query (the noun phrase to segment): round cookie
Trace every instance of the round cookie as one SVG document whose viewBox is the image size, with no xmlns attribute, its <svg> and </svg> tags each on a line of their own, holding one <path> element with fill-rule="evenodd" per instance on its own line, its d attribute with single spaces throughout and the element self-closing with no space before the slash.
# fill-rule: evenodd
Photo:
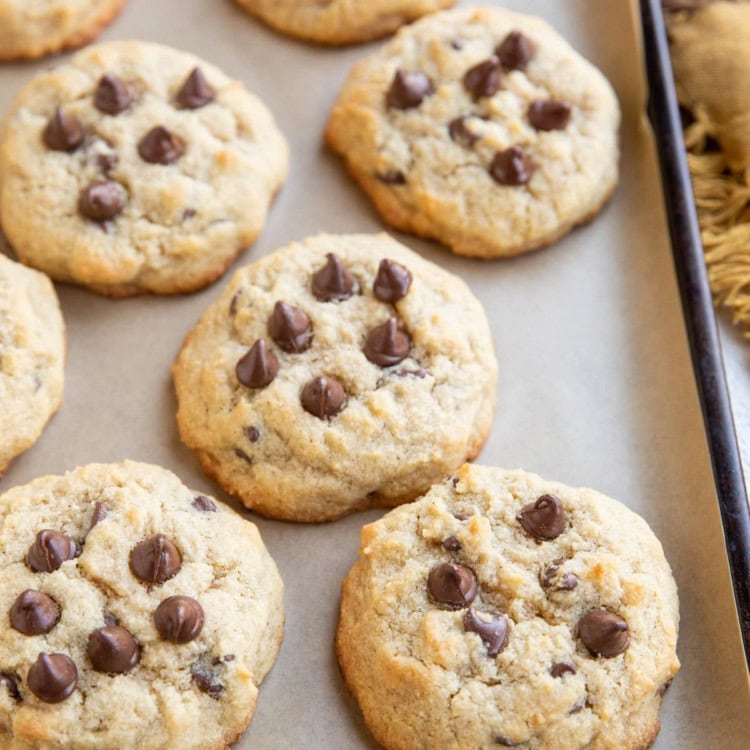
<svg viewBox="0 0 750 750">
<path fill-rule="evenodd" d="M 239 5 L 280 32 L 318 43 L 332 45 L 344 45 L 369 41 L 393 33 L 401 26 L 429 13 L 452 6 L 456 0 L 354 0 L 329 0 L 325 3 L 318 0 L 235 0 Z"/>
<path fill-rule="evenodd" d="M 426 261 L 386 235 L 374 235 L 321 235 L 290 245 L 237 272 L 225 290 L 188 335 L 173 369 L 179 407 L 177 416 L 182 440 L 196 451 L 205 471 L 247 506 L 267 516 L 305 522 L 330 521 L 355 510 L 408 502 L 480 450 L 492 424 L 497 368 L 488 324 L 480 304 L 460 279 Z"/>
<path fill-rule="evenodd" d="M 645 522 L 623 505 L 592 490 L 570 488 L 526 472 L 467 465 L 416 502 L 393 511 L 363 529 L 360 556 L 345 580 L 336 648 L 343 673 L 375 738 L 389 750 L 425 750 L 442 747 L 473 750 L 515 746 L 527 750 L 643 750 L 652 743 L 659 729 L 659 709 L 664 691 L 680 667 L 675 651 L 679 618 L 676 586 L 661 546 Z"/>
<path fill-rule="evenodd" d="M 56 294 L 48 278 L 42 274 L 12 261 L 0 253 L 0 426 L 0 477 L 5 471 L 11 460 L 31 446 L 38 438 L 49 419 L 58 409 L 62 401 L 65 352 L 65 329 Z"/>
<path fill-rule="evenodd" d="M 238 82 L 194 56 L 162 46 L 137 42 L 115 42 L 85 49 L 57 69 L 39 74 L 19 94 L 6 121 L 0 149 L 0 221 L 19 258 L 60 281 L 75 282 L 107 295 L 121 296 L 147 292 L 165 294 L 193 291 L 212 282 L 261 231 L 270 202 L 287 174 L 288 149 L 267 108 Z"/>
<path fill-rule="evenodd" d="M 351 174 L 371 198 L 385 221 L 399 229 L 439 240 L 459 254 L 488 258 L 513 255 L 549 244 L 597 213 L 617 185 L 619 106 L 613 90 L 601 73 L 572 49 L 549 25 L 540 19 L 500 9 L 481 8 L 439 12 L 403 29 L 383 48 L 354 67 L 330 115 L 325 139 L 343 157 Z"/>
<path fill-rule="evenodd" d="M 65 49 L 81 46 L 94 39 L 107 24 L 118 14 L 125 4 L 126 0 L 22 0 L 0 0 L 0 61 L 22 58 L 35 58 Z"/>
<path fill-rule="evenodd" d="M 0 495 L 0 608 L 10 620 L 0 631 L 0 745 L 18 750 L 64 747 L 68 750 L 116 750 L 135 747 L 144 750 L 224 750 L 247 727 L 255 710 L 258 686 L 276 657 L 283 635 L 283 584 L 255 526 L 219 503 L 188 489 L 170 471 L 134 462 L 81 467 L 62 476 L 46 476 Z"/>
</svg>

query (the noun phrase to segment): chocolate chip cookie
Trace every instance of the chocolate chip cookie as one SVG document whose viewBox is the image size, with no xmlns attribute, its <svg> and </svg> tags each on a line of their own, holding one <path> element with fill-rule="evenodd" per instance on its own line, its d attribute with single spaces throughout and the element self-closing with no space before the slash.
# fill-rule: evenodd
<svg viewBox="0 0 750 750">
<path fill-rule="evenodd" d="M 267 516 L 305 522 L 332 520 L 355 510 L 407 502 L 481 450 L 492 422 L 497 368 L 488 324 L 479 302 L 460 279 L 428 262 L 389 237 L 382 235 L 321 235 L 288 246 L 239 271 L 187 338 L 173 369 L 179 405 L 178 420 L 182 440 L 197 452 L 205 471 L 249 507 Z"/>
<path fill-rule="evenodd" d="M 125 4 L 126 0 L 33 0 L 0 0 L 0 61 L 21 58 L 33 58 L 86 44 L 97 36 L 102 29 L 117 15 Z"/>
<path fill-rule="evenodd" d="M 368 41 L 393 33 L 401 26 L 429 13 L 452 6 L 456 0 L 370 0 L 354 2 L 350 0 L 262 0 L 235 0 L 238 4 L 280 32 L 311 41 L 331 45 L 343 45 Z"/>
<path fill-rule="evenodd" d="M 59 280 L 77 283 L 107 295 L 120 296 L 146 292 L 165 294 L 195 290 L 215 280 L 243 248 L 255 239 L 263 227 L 270 201 L 286 176 L 288 155 L 286 144 L 267 108 L 238 81 L 232 81 L 216 68 L 191 55 L 162 46 L 137 42 L 115 42 L 85 49 L 57 69 L 41 73 L 20 92 L 8 116 L 0 148 L 0 222 L 20 259 Z"/>
<path fill-rule="evenodd" d="M 343 673 L 375 738 L 389 750 L 524 748 L 530 750 L 645 750 L 657 736 L 662 696 L 680 666 L 675 652 L 679 618 L 676 586 L 661 546 L 645 522 L 622 504 L 589 489 L 573 489 L 526 472 L 467 465 L 416 501 L 363 528 L 360 557 L 345 580 L 336 648 Z"/>
<path fill-rule="evenodd" d="M 0 477 L 14 457 L 26 450 L 37 440 L 47 422 L 60 406 L 63 393 L 63 376 L 65 353 L 65 329 L 56 294 L 48 278 L 42 274 L 12 261 L 0 253 L 0 426 Z"/>
<path fill-rule="evenodd" d="M 6 626 L 0 629 L 0 746 L 25 750 L 59 747 L 68 750 L 115 749 L 172 750 L 224 750 L 245 729 L 254 714 L 259 684 L 274 661 L 282 639 L 283 621 L 282 582 L 255 526 L 212 499 L 189 490 L 172 473 L 155 466 L 126 462 L 82 467 L 62 476 L 44 477 L 0 495 L 0 609 L 6 613 Z"/>
<path fill-rule="evenodd" d="M 331 113 L 326 132 L 327 143 L 344 158 L 349 171 L 374 202 L 382 217 L 393 227 L 442 241 L 456 253 L 487 258 L 517 254 L 551 243 L 598 212 L 615 187 L 618 176 L 618 146 L 619 106 L 612 88 L 600 72 L 580 56 L 543 20 L 496 8 L 481 8 L 439 12 L 401 30 L 386 46 L 354 67 Z"/>
</svg>

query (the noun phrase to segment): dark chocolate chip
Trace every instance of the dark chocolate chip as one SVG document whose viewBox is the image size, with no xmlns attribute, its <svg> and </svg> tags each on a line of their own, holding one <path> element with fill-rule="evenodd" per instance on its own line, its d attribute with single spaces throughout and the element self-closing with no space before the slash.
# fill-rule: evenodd
<svg viewBox="0 0 750 750">
<path fill-rule="evenodd" d="M 478 591 L 478 585 L 476 577 L 472 570 L 462 565 L 453 563 L 443 563 L 436 566 L 430 571 L 428 579 L 428 588 L 434 600 L 450 609 L 461 609 L 471 604 Z"/>
<path fill-rule="evenodd" d="M 463 78 L 463 84 L 466 90 L 476 99 L 484 97 L 490 97 L 500 90 L 502 78 L 502 70 L 499 59 L 494 55 L 488 59 L 476 65 L 467 71 Z"/>
<path fill-rule="evenodd" d="M 451 535 L 442 542 L 442 546 L 449 551 L 458 551 L 462 549 L 462 546 L 456 535 Z"/>
<path fill-rule="evenodd" d="M 31 636 L 45 634 L 51 631 L 59 621 L 60 615 L 60 608 L 52 598 L 42 592 L 27 589 L 18 596 L 11 607 L 9 612 L 11 626 L 17 631 L 25 635 Z"/>
<path fill-rule="evenodd" d="M 132 670 L 140 662 L 140 649 L 134 638 L 126 629 L 116 625 L 108 626 L 92 631 L 89 637 L 87 647 L 87 654 L 94 668 L 98 672 L 112 674 L 123 674 Z"/>
<path fill-rule="evenodd" d="M 495 744 L 507 747 L 515 747 L 519 744 L 511 740 L 503 735 L 497 735 L 495 738 Z"/>
<path fill-rule="evenodd" d="M 192 678 L 199 690 L 207 694 L 214 699 L 218 699 L 223 691 L 224 687 L 220 680 L 220 676 L 217 669 L 212 669 L 210 665 L 206 663 L 202 660 L 192 665 L 191 670 Z"/>
<path fill-rule="evenodd" d="M 98 524 L 106 518 L 110 510 L 109 506 L 105 503 L 98 500 L 95 504 L 91 522 L 91 528 L 95 527 Z"/>
<path fill-rule="evenodd" d="M 98 166 L 107 176 L 113 168 L 118 164 L 118 155 L 114 153 L 102 153 L 97 156 L 96 160 Z"/>
<path fill-rule="evenodd" d="M 216 512 L 217 508 L 212 499 L 204 495 L 196 496 L 191 503 L 192 507 L 201 512 Z"/>
<path fill-rule="evenodd" d="M 394 303 L 405 297 L 409 292 L 412 282 L 412 274 L 405 266 L 389 259 L 383 259 L 380 263 L 376 277 L 373 284 L 373 292 L 378 299 L 387 303 Z"/>
<path fill-rule="evenodd" d="M 499 185 L 512 186 L 526 185 L 531 179 L 534 169 L 532 162 L 521 148 L 514 146 L 506 150 L 496 153 L 489 168 L 490 175 Z"/>
<path fill-rule="evenodd" d="M 382 325 L 376 327 L 369 332 L 363 351 L 368 360 L 381 367 L 387 367 L 397 364 L 407 357 L 411 348 L 411 340 L 409 336 L 398 328 L 398 323 L 396 317 L 392 317 Z"/>
<path fill-rule="evenodd" d="M 260 436 L 260 432 L 257 427 L 253 426 L 244 427 L 243 430 L 248 439 L 251 443 L 255 443 L 259 440 Z"/>
<path fill-rule="evenodd" d="M 557 559 L 552 562 L 543 572 L 541 576 L 541 583 L 543 587 L 555 591 L 570 591 L 576 588 L 578 584 L 578 579 L 575 574 L 568 572 L 558 575 L 564 562 L 564 559 Z"/>
<path fill-rule="evenodd" d="M 379 180 L 385 184 L 396 185 L 403 185 L 407 182 L 405 174 L 399 170 L 391 169 L 384 172 L 377 172 L 375 176 Z"/>
<path fill-rule="evenodd" d="M 179 550 L 168 537 L 160 533 L 136 545 L 130 553 L 130 567 L 135 576 L 147 583 L 162 583 L 171 578 L 180 570 L 182 561 Z"/>
<path fill-rule="evenodd" d="M 133 101 L 133 96 L 128 86 L 120 79 L 114 75 L 106 74 L 99 81 L 94 97 L 94 103 L 97 109 L 106 114 L 116 115 L 124 111 L 129 108 Z"/>
<path fill-rule="evenodd" d="M 396 73 L 386 96 L 387 106 L 394 108 L 404 110 L 418 107 L 426 97 L 430 96 L 434 91 L 433 83 L 429 77 L 420 71 L 406 71 L 399 69 Z"/>
<path fill-rule="evenodd" d="M 43 131 L 43 141 L 49 149 L 58 151 L 71 152 L 76 150 L 84 140 L 84 132 L 80 121 L 73 115 L 65 113 L 62 109 L 57 108 L 45 127 Z"/>
<path fill-rule="evenodd" d="M 346 393 L 342 383 L 333 377 L 319 376 L 310 381 L 302 388 L 300 399 L 304 410 L 320 419 L 329 419 L 339 413 L 344 407 L 346 400 Z"/>
<path fill-rule="evenodd" d="M 534 56 L 535 50 L 534 46 L 530 39 L 520 32 L 514 30 L 506 36 L 496 49 L 496 53 L 503 67 L 507 70 L 520 70 L 524 69 Z"/>
<path fill-rule="evenodd" d="M 333 253 L 328 253 L 325 265 L 312 275 L 312 290 L 315 297 L 320 300 L 327 302 L 344 300 L 352 296 L 355 290 L 356 284 L 355 280 L 351 273 L 347 270 L 339 256 Z"/>
<path fill-rule="evenodd" d="M 156 126 L 146 133 L 138 144 L 138 153 L 144 161 L 153 164 L 169 165 L 177 160 L 184 154 L 185 148 L 184 142 L 164 126 Z"/>
<path fill-rule="evenodd" d="M 250 465 L 254 464 L 253 458 L 240 448 L 234 448 L 234 454 L 239 458 L 244 461 Z"/>
<path fill-rule="evenodd" d="M 455 142 L 467 147 L 470 147 L 480 139 L 480 136 L 469 129 L 466 124 L 467 120 L 471 119 L 471 116 L 460 116 L 449 122 L 448 129 L 450 138 Z"/>
<path fill-rule="evenodd" d="M 114 626 L 118 624 L 118 619 L 112 614 L 106 611 L 103 615 L 103 620 L 105 624 L 109 626 Z"/>
<path fill-rule="evenodd" d="M 263 338 L 257 340 L 243 357 L 237 363 L 235 370 L 236 376 L 239 382 L 249 388 L 255 389 L 264 388 L 272 382 L 278 373 L 280 365 L 277 358 L 267 346 Z"/>
<path fill-rule="evenodd" d="M 60 568 L 63 562 L 75 558 L 77 554 L 77 548 L 75 542 L 68 537 L 54 530 L 46 529 L 37 533 L 35 541 L 29 549 L 27 556 L 27 564 L 34 572 L 52 572 Z"/>
<path fill-rule="evenodd" d="M 41 700 L 47 703 L 57 703 L 61 702 L 70 696 L 76 688 L 78 676 L 77 668 L 72 660 L 66 655 L 58 653 L 40 653 L 29 669 L 27 676 L 27 684 L 30 690 Z"/>
<path fill-rule="evenodd" d="M 627 649 L 630 640 L 628 624 L 616 614 L 603 609 L 593 609 L 583 616 L 578 624 L 578 634 L 584 644 L 592 655 L 612 658 L 622 653 Z"/>
<path fill-rule="evenodd" d="M 508 621 L 505 615 L 492 615 L 489 621 L 483 620 L 473 608 L 469 608 L 464 617 L 464 630 L 478 634 L 486 648 L 488 656 L 493 658 L 503 651 L 507 643 L 509 631 Z"/>
<path fill-rule="evenodd" d="M 571 113 L 571 107 L 567 103 L 555 100 L 536 100 L 529 106 L 528 113 L 528 118 L 530 123 L 536 130 L 547 131 L 564 129 L 567 125 L 570 119 Z"/>
<path fill-rule="evenodd" d="M 178 644 L 184 644 L 194 640 L 200 635 L 205 621 L 204 611 L 198 601 L 190 597 L 184 596 L 170 596 L 162 601 L 158 606 L 154 615 L 154 620 L 156 628 L 163 640 Z"/>
<path fill-rule="evenodd" d="M 177 103 L 181 108 L 188 109 L 199 109 L 213 101 L 215 97 L 215 91 L 208 83 L 203 73 L 199 67 L 195 67 L 188 76 L 182 85 L 176 96 Z"/>
<path fill-rule="evenodd" d="M 525 531 L 537 541 L 547 541 L 555 539 L 563 533 L 566 523 L 566 515 L 561 502 L 558 497 L 548 494 L 544 494 L 533 503 L 526 505 L 521 511 L 517 519 Z"/>
<path fill-rule="evenodd" d="M 5 686 L 10 696 L 15 702 L 19 703 L 23 700 L 18 686 L 19 680 L 17 675 L 4 672 L 0 672 L 0 687 Z"/>
<path fill-rule="evenodd" d="M 578 673 L 574 665 L 568 662 L 560 662 L 555 664 L 551 667 L 550 672 L 551 676 L 555 678 L 561 678 L 567 673 L 574 674 Z"/>
<path fill-rule="evenodd" d="M 121 212 L 124 206 L 123 189 L 117 182 L 102 180 L 92 182 L 79 193 L 78 209 L 82 215 L 97 222 L 105 222 L 113 218 Z"/>
<path fill-rule="evenodd" d="M 281 301 L 276 301 L 273 312 L 268 323 L 269 333 L 278 346 L 285 352 L 294 353 L 299 353 L 308 349 L 311 343 L 313 334 L 311 319 L 302 309 Z"/>
</svg>

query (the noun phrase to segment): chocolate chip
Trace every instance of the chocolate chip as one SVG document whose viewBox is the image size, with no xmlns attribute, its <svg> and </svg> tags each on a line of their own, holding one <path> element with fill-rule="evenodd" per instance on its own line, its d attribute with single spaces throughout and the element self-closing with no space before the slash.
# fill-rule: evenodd
<svg viewBox="0 0 750 750">
<path fill-rule="evenodd" d="M 559 678 L 563 677 L 567 673 L 574 674 L 578 673 L 574 665 L 568 662 L 561 662 L 555 664 L 551 667 L 550 672 L 551 676 L 555 678 Z"/>
<path fill-rule="evenodd" d="M 386 367 L 397 364 L 407 357 L 411 348 L 411 341 L 409 335 L 398 329 L 398 323 L 396 317 L 392 317 L 382 325 L 376 327 L 369 332 L 363 351 L 368 360 L 381 367 Z"/>
<path fill-rule="evenodd" d="M 582 700 L 573 705 L 568 711 L 568 715 L 573 715 L 578 713 L 583 710 L 586 705 L 585 699 Z"/>
<path fill-rule="evenodd" d="M 208 497 L 203 495 L 199 495 L 193 499 L 192 504 L 191 502 L 192 507 L 201 512 L 216 512 L 217 508 L 213 500 Z"/>
<path fill-rule="evenodd" d="M 58 151 L 71 152 L 76 150 L 82 143 L 84 139 L 84 131 L 80 122 L 74 115 L 68 114 L 58 107 L 43 130 L 43 141 L 49 149 Z"/>
<path fill-rule="evenodd" d="M 578 579 L 575 574 L 568 572 L 559 575 L 561 567 L 564 563 L 564 559 L 557 559 L 552 562 L 543 572 L 541 576 L 541 583 L 543 587 L 555 591 L 570 591 L 576 588 L 578 584 Z"/>
<path fill-rule="evenodd" d="M 407 183 L 406 177 L 403 172 L 399 170 L 392 169 L 384 172 L 377 172 L 375 176 L 377 179 L 386 184 L 395 185 L 403 185 Z"/>
<path fill-rule="evenodd" d="M 511 740 L 503 735 L 497 735 L 495 738 L 495 744 L 507 747 L 515 747 L 522 743 L 517 743 Z"/>
<path fill-rule="evenodd" d="M 470 147 L 480 139 L 480 136 L 472 132 L 466 125 L 467 120 L 471 119 L 471 116 L 462 116 L 454 119 L 449 123 L 448 128 L 450 138 L 455 142 L 467 147 Z"/>
<path fill-rule="evenodd" d="M 118 162 L 118 155 L 114 153 L 105 153 L 97 155 L 96 159 L 98 167 L 106 174 L 108 175 L 111 170 L 115 167 Z"/>
<path fill-rule="evenodd" d="M 450 45 L 452 49 L 459 51 L 464 48 L 464 44 L 462 39 L 458 38 L 455 38 L 450 41 Z"/>
<path fill-rule="evenodd" d="M 401 368 L 393 372 L 394 375 L 401 377 L 413 376 L 419 379 L 423 379 L 427 376 L 427 372 L 424 368 L 413 369 Z"/>
<path fill-rule="evenodd" d="M 248 439 L 252 444 L 258 441 L 260 437 L 260 432 L 257 427 L 253 426 L 243 428 L 243 430 Z"/>
<path fill-rule="evenodd" d="M 451 535 L 442 542 L 442 546 L 449 551 L 458 551 L 462 549 L 462 545 L 458 539 L 455 535 Z"/>
<path fill-rule="evenodd" d="M 426 97 L 430 96 L 434 91 L 433 83 L 429 77 L 420 71 L 405 71 L 400 69 L 396 72 L 386 97 L 387 106 L 394 108 L 404 110 L 418 107 Z"/>
<path fill-rule="evenodd" d="M 97 222 L 104 222 L 113 218 L 122 211 L 124 204 L 121 186 L 114 181 L 94 181 L 80 192 L 78 206 L 80 213 L 86 217 Z"/>
<path fill-rule="evenodd" d="M 428 579 L 428 588 L 433 598 L 439 603 L 450 609 L 461 609 L 468 606 L 474 599 L 478 591 L 478 585 L 476 577 L 472 570 L 462 565 L 453 563 L 441 563 L 430 571 Z"/>
<path fill-rule="evenodd" d="M 269 333 L 278 346 L 285 352 L 294 353 L 299 353 L 308 349 L 311 343 L 313 333 L 311 320 L 304 310 L 281 301 L 276 301 L 273 312 L 268 323 Z"/>
<path fill-rule="evenodd" d="M 514 146 L 506 150 L 496 153 L 491 163 L 489 170 L 491 176 L 498 184 L 509 186 L 517 186 L 527 184 L 531 179 L 534 169 L 532 162 L 521 148 Z"/>
<path fill-rule="evenodd" d="M 494 55 L 488 59 L 476 65 L 467 71 L 463 78 L 463 84 L 466 90 L 476 99 L 484 97 L 490 97 L 500 90 L 502 77 L 502 70 L 499 59 Z"/>
<path fill-rule="evenodd" d="M 11 625 L 16 631 L 29 636 L 45 634 L 51 631 L 59 621 L 60 615 L 60 609 L 56 602 L 46 594 L 35 590 L 27 589 L 18 596 L 11 607 L 9 612 Z"/>
<path fill-rule="evenodd" d="M 530 123 L 535 129 L 543 131 L 549 131 L 563 129 L 567 126 L 571 115 L 571 107 L 567 103 L 555 100 L 536 100 L 529 106 L 528 113 L 528 118 Z"/>
<path fill-rule="evenodd" d="M 166 128 L 162 126 L 156 126 L 146 133 L 138 144 L 138 153 L 144 161 L 153 164 L 169 165 L 177 160 L 184 154 L 185 148 L 183 141 Z"/>
<path fill-rule="evenodd" d="M 91 528 L 95 527 L 98 524 L 106 518 L 110 510 L 109 506 L 105 503 L 98 500 L 95 504 L 91 522 Z"/>
<path fill-rule="evenodd" d="M 223 656 L 215 657 L 212 661 L 212 665 L 218 665 L 222 663 L 228 663 L 235 660 L 236 656 L 233 654 L 227 654 Z"/>
<path fill-rule="evenodd" d="M 521 511 L 517 518 L 524 530 L 538 541 L 547 541 L 555 539 L 564 532 L 566 521 L 566 515 L 561 502 L 558 497 L 548 494 L 544 494 L 533 503 L 526 505 Z"/>
<path fill-rule="evenodd" d="M 114 626 L 118 624 L 118 619 L 112 614 L 106 611 L 103 615 L 103 620 L 105 624 L 109 626 Z"/>
<path fill-rule="evenodd" d="M 214 699 L 218 699 L 223 691 L 224 687 L 220 680 L 219 670 L 213 669 L 204 660 L 194 663 L 191 669 L 191 676 L 197 687 L 203 692 L 207 694 Z"/>
<path fill-rule="evenodd" d="M 378 299 L 387 303 L 394 303 L 405 297 L 409 292 L 412 282 L 412 274 L 405 266 L 389 259 L 383 259 L 380 263 L 376 277 L 373 284 L 373 292 Z"/>
<path fill-rule="evenodd" d="M 199 602 L 188 596 L 170 596 L 162 601 L 158 606 L 154 615 L 154 620 L 156 628 L 163 640 L 178 644 L 184 644 L 196 639 L 201 632 L 205 621 L 204 612 Z"/>
<path fill-rule="evenodd" d="M 236 456 L 250 465 L 254 464 L 253 458 L 240 448 L 235 448 L 234 453 Z"/>
<path fill-rule="evenodd" d="M 583 616 L 578 624 L 578 634 L 584 644 L 592 655 L 612 658 L 624 652 L 630 643 L 628 624 L 621 618 L 613 613 L 603 609 L 593 609 Z"/>
<path fill-rule="evenodd" d="M 493 658 L 503 651 L 507 643 L 509 630 L 508 621 L 504 614 L 492 615 L 489 621 L 483 620 L 473 608 L 469 608 L 464 617 L 464 630 L 479 635 L 486 648 L 488 656 Z"/>
<path fill-rule="evenodd" d="M 114 75 L 106 74 L 99 81 L 94 97 L 94 103 L 97 109 L 106 114 L 116 115 L 124 111 L 129 108 L 133 101 L 133 96 L 128 86 L 120 79 Z"/>
<path fill-rule="evenodd" d="M 271 383 L 277 375 L 280 366 L 277 358 L 268 348 L 263 338 L 257 340 L 243 357 L 237 363 L 235 370 L 236 376 L 239 382 L 249 388 L 256 389 L 265 387 Z"/>
<path fill-rule="evenodd" d="M 336 378 L 321 376 L 310 381 L 303 387 L 300 397 L 301 403 L 305 411 L 321 419 L 329 419 L 339 413 L 344 407 L 346 400 L 346 393 L 342 384 Z"/>
<path fill-rule="evenodd" d="M 140 662 L 140 650 L 134 638 L 124 627 L 108 625 L 93 631 L 89 637 L 87 647 L 87 654 L 94 668 L 98 672 L 112 674 L 123 674 L 132 670 Z"/>
<path fill-rule="evenodd" d="M 535 52 L 534 46 L 530 39 L 518 31 L 513 31 L 506 36 L 496 49 L 496 53 L 503 67 L 507 70 L 520 70 L 524 69 L 533 57 Z"/>
<path fill-rule="evenodd" d="M 312 275 L 312 290 L 315 297 L 323 302 L 341 301 L 351 297 L 354 292 L 356 284 L 355 280 L 351 273 L 347 270 L 339 256 L 333 253 L 328 253 L 326 264 Z"/>
<path fill-rule="evenodd" d="M 160 533 L 136 545 L 130 553 L 130 567 L 135 576 L 147 583 L 161 583 L 173 577 L 181 568 L 182 559 L 179 551 L 169 538 Z"/>
<path fill-rule="evenodd" d="M 196 210 L 192 208 L 186 208 L 182 214 L 182 220 L 187 221 L 192 218 L 197 214 Z"/>
<path fill-rule="evenodd" d="M 41 700 L 47 703 L 57 703 L 61 702 L 71 695 L 77 686 L 78 673 L 75 664 L 68 656 L 58 653 L 40 653 L 29 669 L 27 676 L 27 683 L 30 690 Z"/>
<path fill-rule="evenodd" d="M 18 686 L 19 680 L 16 675 L 5 672 L 0 672 L 0 687 L 5 686 L 10 696 L 15 702 L 19 703 L 23 700 Z"/>
<path fill-rule="evenodd" d="M 215 97 L 215 91 L 208 83 L 203 73 L 199 67 L 195 67 L 188 76 L 182 85 L 175 98 L 177 103 L 181 108 L 188 109 L 199 109 L 213 101 Z"/>
<path fill-rule="evenodd" d="M 77 548 L 72 539 L 54 530 L 46 529 L 37 533 L 35 541 L 29 549 L 27 556 L 27 564 L 34 572 L 52 572 L 60 568 L 63 562 L 75 558 L 77 554 Z"/>
</svg>

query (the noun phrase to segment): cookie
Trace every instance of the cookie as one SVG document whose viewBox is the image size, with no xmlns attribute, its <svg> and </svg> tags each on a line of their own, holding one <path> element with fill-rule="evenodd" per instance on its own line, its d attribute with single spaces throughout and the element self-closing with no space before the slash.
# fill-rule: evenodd
<svg viewBox="0 0 750 750">
<path fill-rule="evenodd" d="M 235 0 L 239 5 L 281 33 L 326 45 L 343 45 L 364 42 L 391 34 L 401 26 L 429 13 L 452 6 L 456 0 L 372 0 L 353 2 L 349 0 L 329 0 L 325 3 L 318 0 Z"/>
<path fill-rule="evenodd" d="M 223 505 L 184 486 L 171 472 L 145 464 L 127 462 L 81 467 L 63 476 L 46 476 L 0 495 L 0 606 L 9 622 L 0 632 L 0 745 L 15 750 L 31 750 L 58 747 L 68 750 L 173 750 L 224 750 L 245 729 L 254 714 L 259 685 L 275 659 L 283 634 L 283 584 L 256 528 Z"/>
<path fill-rule="evenodd" d="M 42 274 L 12 261 L 0 253 L 0 426 L 0 477 L 15 457 L 30 447 L 38 438 L 50 418 L 58 409 L 62 403 L 65 353 L 65 329 L 56 293 L 48 278 Z"/>
<path fill-rule="evenodd" d="M 247 506 L 269 517 L 308 522 L 332 520 L 352 511 L 407 502 L 481 450 L 491 426 L 497 370 L 489 328 L 482 308 L 462 280 L 426 261 L 386 235 L 321 235 L 290 245 L 237 272 L 225 290 L 188 335 L 173 369 L 179 406 L 177 418 L 183 442 L 196 451 L 205 471 Z"/>
<path fill-rule="evenodd" d="M 348 170 L 373 201 L 385 221 L 399 229 L 438 240 L 459 254 L 488 258 L 518 254 L 549 244 L 597 213 L 615 188 L 618 176 L 618 146 L 619 106 L 612 88 L 600 72 L 578 54 L 543 20 L 500 9 L 482 8 L 439 12 L 401 30 L 389 44 L 354 67 L 331 113 L 326 132 L 327 143 L 344 158 Z"/>
<path fill-rule="evenodd" d="M 527 750 L 642 750 L 651 744 L 659 729 L 659 709 L 664 692 L 680 666 L 675 652 L 679 617 L 676 586 L 661 546 L 645 522 L 623 505 L 590 489 L 573 489 L 526 472 L 466 465 L 452 478 L 435 486 L 422 498 L 363 528 L 360 555 L 344 582 L 337 645 L 340 666 L 375 738 L 388 750 L 523 748 Z"/>
<path fill-rule="evenodd" d="M 240 84 L 197 57 L 162 46 L 137 42 L 115 42 L 85 49 L 57 69 L 41 73 L 20 92 L 7 118 L 0 148 L 0 221 L 19 258 L 60 281 L 74 282 L 106 295 L 121 296 L 147 292 L 165 294 L 193 291 L 216 280 L 241 250 L 260 234 L 270 202 L 287 174 L 287 146 L 266 107 Z"/>
<path fill-rule="evenodd" d="M 33 0 L 0 0 L 0 61 L 24 58 L 34 58 L 83 45 L 94 39 L 107 24 L 118 14 L 127 0 Z"/>
</svg>

